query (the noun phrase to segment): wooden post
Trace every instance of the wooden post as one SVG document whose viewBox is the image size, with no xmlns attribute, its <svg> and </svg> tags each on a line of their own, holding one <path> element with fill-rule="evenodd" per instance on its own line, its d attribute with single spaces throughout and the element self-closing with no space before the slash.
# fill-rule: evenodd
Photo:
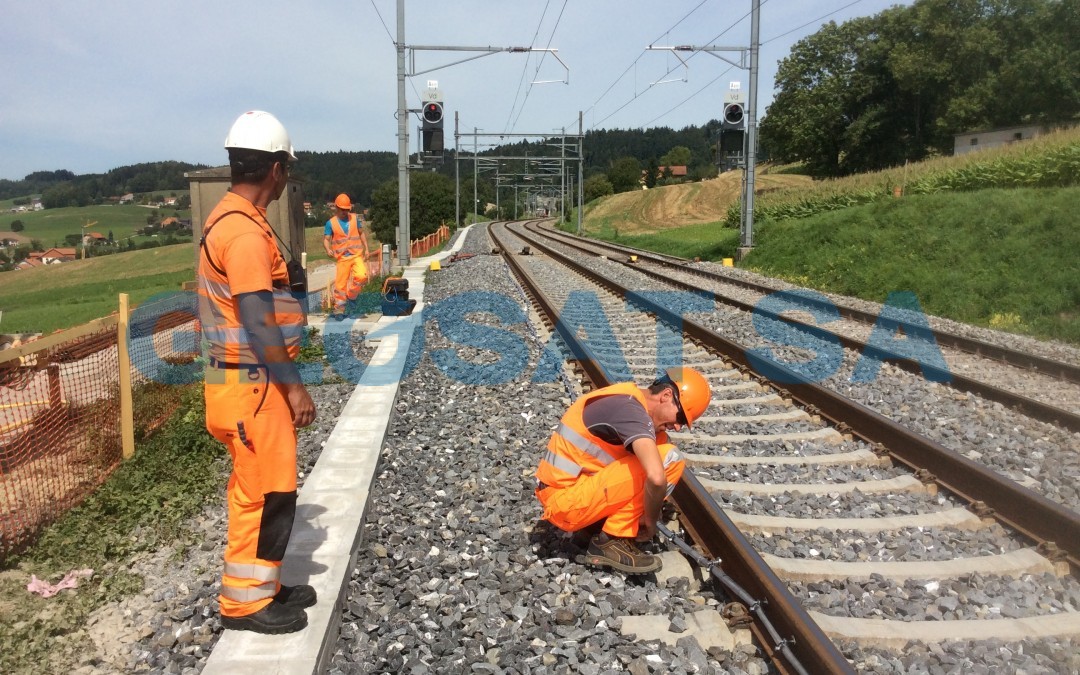
<svg viewBox="0 0 1080 675">
<path fill-rule="evenodd" d="M 61 378 L 59 365 L 54 364 L 50 364 L 47 368 L 48 392 L 49 406 L 53 413 L 60 414 L 63 403 Z"/>
<path fill-rule="evenodd" d="M 129 330 L 129 295 L 122 292 L 119 296 L 119 313 L 117 329 L 118 345 L 119 388 L 122 446 L 124 459 L 130 459 L 135 453 L 133 412 L 133 403 L 131 377 L 131 362 L 128 348 Z"/>
</svg>

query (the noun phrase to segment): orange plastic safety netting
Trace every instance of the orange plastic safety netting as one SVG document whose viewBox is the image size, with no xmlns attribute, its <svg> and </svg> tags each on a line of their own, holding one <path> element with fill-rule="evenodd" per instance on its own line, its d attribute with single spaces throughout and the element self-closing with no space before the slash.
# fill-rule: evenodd
<svg viewBox="0 0 1080 675">
<path fill-rule="evenodd" d="M 0 352 L 0 561 L 28 546 L 40 530 L 89 495 L 120 463 L 122 455 L 119 354 L 117 320 L 111 317 L 88 329 L 72 331 L 77 337 L 59 342 L 46 338 L 37 343 L 46 347 L 27 352 L 35 343 L 27 343 L 20 357 Z M 177 408 L 183 387 L 200 380 L 194 361 L 198 353 L 199 337 L 192 294 L 178 294 L 174 298 L 146 304 L 131 314 L 129 349 L 135 442 L 152 432 Z"/>
</svg>

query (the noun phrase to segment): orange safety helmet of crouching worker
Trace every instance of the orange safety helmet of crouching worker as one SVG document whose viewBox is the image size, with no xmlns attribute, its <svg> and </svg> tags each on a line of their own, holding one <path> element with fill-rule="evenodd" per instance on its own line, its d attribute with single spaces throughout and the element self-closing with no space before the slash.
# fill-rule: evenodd
<svg viewBox="0 0 1080 675">
<path fill-rule="evenodd" d="M 677 406 L 682 414 L 679 423 L 689 428 L 705 411 L 711 400 L 711 388 L 705 377 L 697 370 L 685 367 L 674 367 L 666 370 L 663 376 L 658 379 L 655 383 L 665 383 L 674 385 Z"/>
<path fill-rule="evenodd" d="M 350 199 L 348 195 L 344 193 L 340 193 L 336 198 L 334 203 L 337 208 L 347 211 L 350 211 L 352 208 L 352 204 Z"/>
</svg>

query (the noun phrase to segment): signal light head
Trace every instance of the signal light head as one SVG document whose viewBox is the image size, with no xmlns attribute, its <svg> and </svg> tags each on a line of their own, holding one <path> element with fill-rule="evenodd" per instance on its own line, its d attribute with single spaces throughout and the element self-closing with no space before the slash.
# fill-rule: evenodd
<svg viewBox="0 0 1080 675">
<path fill-rule="evenodd" d="M 423 113 L 423 117 L 425 122 L 434 124 L 442 121 L 443 117 L 443 108 L 441 103 L 435 102 L 428 102 L 424 104 Z"/>
<path fill-rule="evenodd" d="M 724 111 L 724 121 L 733 125 L 741 124 L 744 117 L 744 110 L 742 104 L 738 103 L 732 103 L 725 106 Z"/>
</svg>

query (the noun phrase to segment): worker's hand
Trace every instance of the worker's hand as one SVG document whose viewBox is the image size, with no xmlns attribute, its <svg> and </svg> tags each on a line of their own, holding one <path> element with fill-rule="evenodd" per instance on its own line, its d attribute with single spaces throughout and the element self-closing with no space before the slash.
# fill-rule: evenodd
<svg viewBox="0 0 1080 675">
<path fill-rule="evenodd" d="M 639 530 L 635 541 L 643 542 L 652 540 L 656 535 L 657 531 L 655 521 L 651 521 L 644 516 L 643 516 L 639 523 Z"/>
<path fill-rule="evenodd" d="M 301 384 L 297 383 L 289 386 L 287 392 L 287 398 L 292 414 L 292 420 L 294 427 L 299 428 L 305 427 L 311 424 L 316 418 L 316 410 L 313 401 L 305 387 Z"/>
</svg>

